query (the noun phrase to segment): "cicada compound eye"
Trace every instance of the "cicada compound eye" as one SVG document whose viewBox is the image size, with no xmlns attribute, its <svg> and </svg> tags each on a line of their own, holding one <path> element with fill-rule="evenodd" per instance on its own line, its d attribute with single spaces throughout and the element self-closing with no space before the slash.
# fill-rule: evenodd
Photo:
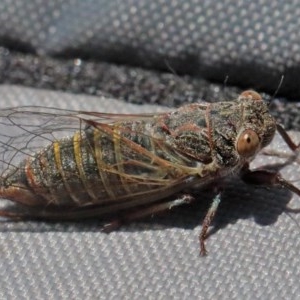
<svg viewBox="0 0 300 300">
<path fill-rule="evenodd" d="M 246 157 L 250 157 L 254 155 L 257 150 L 259 146 L 260 142 L 259 138 L 256 132 L 251 129 L 247 129 L 241 133 L 238 139 L 237 144 L 237 151 L 241 156 Z"/>
<path fill-rule="evenodd" d="M 262 100 L 262 96 L 260 94 L 255 91 L 251 90 L 247 90 L 247 91 L 242 92 L 239 97 L 239 99 L 243 98 L 247 98 L 252 100 L 256 100 L 258 101 Z"/>
</svg>

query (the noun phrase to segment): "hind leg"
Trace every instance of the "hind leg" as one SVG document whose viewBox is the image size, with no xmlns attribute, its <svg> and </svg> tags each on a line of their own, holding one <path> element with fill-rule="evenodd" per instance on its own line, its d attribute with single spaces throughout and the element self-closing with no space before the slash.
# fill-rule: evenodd
<svg viewBox="0 0 300 300">
<path fill-rule="evenodd" d="M 121 224 L 136 220 L 150 215 L 154 215 L 164 211 L 170 210 L 174 207 L 189 203 L 191 203 L 193 199 L 190 195 L 182 195 L 182 196 L 174 200 L 156 203 L 154 204 L 142 207 L 136 207 L 130 208 L 121 212 L 118 210 L 118 206 L 105 207 L 101 206 L 79 207 L 80 208 L 68 207 L 70 208 L 62 207 L 30 207 L 20 206 L 20 211 L 6 210 L 0 210 L 0 217 L 9 218 L 13 220 L 30 220 L 59 221 L 66 221 L 87 219 L 92 218 L 96 218 L 102 216 L 115 215 L 120 214 L 120 217 L 110 223 L 112 228 L 120 227 L 112 224 Z M 109 231 L 110 225 L 108 224 L 105 231 Z"/>
<path fill-rule="evenodd" d="M 153 216 L 170 210 L 175 207 L 180 206 L 185 204 L 189 204 L 195 200 L 190 194 L 184 194 L 179 197 L 170 201 L 163 202 L 154 204 L 147 207 L 142 208 L 138 208 L 132 212 L 124 212 L 124 214 L 116 219 L 104 225 L 103 232 L 108 233 L 117 229 L 124 224 L 129 223 L 136 220 L 139 220 L 148 216 Z"/>
</svg>

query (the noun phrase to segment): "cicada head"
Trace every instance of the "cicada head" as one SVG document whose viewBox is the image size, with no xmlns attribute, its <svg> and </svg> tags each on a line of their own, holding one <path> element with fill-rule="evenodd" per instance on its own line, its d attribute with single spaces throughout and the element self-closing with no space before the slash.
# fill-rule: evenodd
<svg viewBox="0 0 300 300">
<path fill-rule="evenodd" d="M 262 99 L 261 95 L 254 91 L 245 91 L 239 96 L 238 101 L 240 102 L 242 114 L 241 119 L 241 127 L 236 140 L 236 149 L 239 155 L 243 157 L 248 158 L 254 157 L 256 153 L 269 144 L 272 140 L 275 134 L 276 130 L 276 122 L 269 112 L 268 106 L 266 102 Z"/>
</svg>

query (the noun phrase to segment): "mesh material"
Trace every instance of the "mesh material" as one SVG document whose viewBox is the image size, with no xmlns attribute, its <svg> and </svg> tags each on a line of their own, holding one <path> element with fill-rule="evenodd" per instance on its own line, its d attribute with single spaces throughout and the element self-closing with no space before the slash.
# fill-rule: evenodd
<svg viewBox="0 0 300 300">
<path fill-rule="evenodd" d="M 38 0 L 18 1 L 5 0 L 0 3 L 0 43 L 9 49 L 40 55 L 18 54 L 2 49 L 0 61 L 1 82 L 99 95 L 104 97 L 94 97 L 9 86 L 0 86 L 1 107 L 23 105 L 44 105 L 75 109 L 83 107 L 87 110 L 129 112 L 161 110 L 161 107 L 125 105 L 110 98 L 117 97 L 136 103 L 156 103 L 172 106 L 188 101 L 231 98 L 242 89 L 251 87 L 263 92 L 274 93 L 282 75 L 286 75 L 279 92 L 286 100 L 273 103 L 290 128 L 299 128 L 299 104 L 291 104 L 285 101 L 299 96 L 299 22 L 300 10 L 299 1 L 289 2 L 264 0 L 254 3 L 230 0 L 226 1 L 150 1 L 144 0 L 70 1 L 56 0 L 47 2 Z M 284 211 L 287 204 L 299 207 L 299 199 L 282 189 L 261 189 L 247 186 L 238 180 L 231 180 L 228 184 L 214 224 L 214 232 L 207 242 L 209 253 L 207 258 L 199 258 L 198 238 L 200 223 L 211 200 L 210 193 L 199 194 L 197 204 L 192 207 L 183 207 L 163 216 L 128 225 L 109 235 L 101 233 L 98 221 L 85 223 L 1 222 L 0 299 L 257 299 L 299 299 L 299 289 L 299 213 L 289 217 Z M 158 70 L 168 70 L 168 65 L 178 72 L 194 76 L 183 80 L 189 84 L 188 93 L 185 84 L 180 84 L 176 76 L 144 71 L 127 66 L 140 66 Z M 283 176 L 299 185 L 299 161 L 283 170 Z M 128 64 L 120 68 L 113 65 L 103 65 L 64 59 L 77 57 Z M 256 166 L 277 162 L 275 157 L 259 156 Z M 286 149 L 279 138 L 273 146 L 277 149 Z M 60 57 L 60 61 L 41 56 L 45 54 Z M 224 95 L 224 80 L 228 77 L 226 87 Z"/>
<path fill-rule="evenodd" d="M 110 61 L 167 70 L 166 61 L 178 72 L 200 75 L 207 79 L 223 82 L 229 76 L 229 84 L 258 89 L 273 93 L 278 86 L 281 76 L 285 75 L 285 80 L 280 90 L 282 94 L 291 97 L 299 97 L 299 54 L 300 36 L 298 28 L 300 27 L 300 10 L 299 1 L 288 2 L 265 0 L 250 4 L 242 1 L 202 1 L 198 0 L 180 1 L 176 0 L 166 1 L 131 0 L 83 1 L 77 0 L 69 1 L 59 0 L 43 3 L 39 0 L 20 1 L 3 1 L 0 5 L 0 41 L 13 48 L 44 54 L 98 58 L 105 61 Z"/>
</svg>

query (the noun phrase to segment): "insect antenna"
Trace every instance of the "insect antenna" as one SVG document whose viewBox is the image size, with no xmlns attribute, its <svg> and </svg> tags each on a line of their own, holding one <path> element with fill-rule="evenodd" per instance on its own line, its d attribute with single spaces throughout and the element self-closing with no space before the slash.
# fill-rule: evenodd
<svg viewBox="0 0 300 300">
<path fill-rule="evenodd" d="M 224 80 L 223 87 L 223 91 L 224 95 L 228 96 L 226 94 L 227 87 L 227 84 L 229 80 L 229 75 L 226 75 Z"/>
<path fill-rule="evenodd" d="M 270 106 L 273 102 L 279 91 L 283 83 L 284 79 L 284 75 L 282 75 L 280 79 L 279 83 L 275 91 L 271 97 L 271 99 L 269 101 L 268 105 L 270 108 Z"/>
<path fill-rule="evenodd" d="M 171 65 L 167 59 L 164 59 L 164 62 L 166 66 L 172 74 L 174 74 L 178 79 L 183 81 L 184 82 L 180 76 L 179 76 L 175 70 Z"/>
<path fill-rule="evenodd" d="M 167 59 L 164 59 L 164 62 L 166 66 L 169 70 L 175 77 L 176 78 L 183 84 L 185 88 L 188 88 L 188 83 L 184 80 L 182 76 L 179 75 L 176 71 L 171 65 Z"/>
</svg>

